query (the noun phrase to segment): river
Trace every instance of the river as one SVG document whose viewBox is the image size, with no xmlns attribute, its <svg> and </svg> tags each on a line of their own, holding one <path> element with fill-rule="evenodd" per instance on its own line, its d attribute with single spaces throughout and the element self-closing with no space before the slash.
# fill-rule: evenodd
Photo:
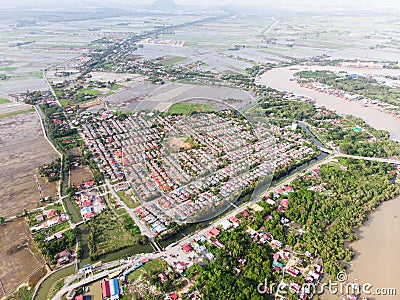
<svg viewBox="0 0 400 300">
<path fill-rule="evenodd" d="M 394 200 L 383 203 L 359 231 L 359 240 L 351 244 L 356 254 L 347 273 L 350 280 L 356 279 L 359 284 L 371 283 L 371 293 L 377 288 L 396 288 L 397 296 L 364 294 L 368 299 L 385 300 L 400 299 L 400 261 L 396 258 L 400 250 L 400 241 L 399 237 L 400 231 L 400 196 Z M 344 68 L 332 67 L 315 67 L 294 66 L 272 69 L 259 77 L 259 82 L 280 91 L 287 91 L 315 99 L 317 106 L 324 106 L 341 114 L 350 114 L 362 118 L 373 127 L 389 131 L 392 139 L 400 140 L 400 122 L 393 117 L 372 107 L 365 107 L 357 101 L 347 101 L 337 97 L 301 87 L 294 81 L 290 81 L 294 73 L 300 70 L 315 70 L 319 69 L 342 70 L 348 71 Z M 391 70 L 351 69 L 351 72 L 360 74 L 375 73 L 391 75 L 400 75 L 400 70 Z M 338 299 L 338 297 L 325 293 L 321 299 L 325 300 Z"/>
<path fill-rule="evenodd" d="M 360 284 L 365 283 L 369 283 L 373 285 L 372 291 L 376 288 L 397 288 L 397 296 L 376 296 L 367 297 L 370 299 L 381 299 L 388 300 L 400 298 L 400 260 L 396 258 L 400 251 L 400 241 L 399 237 L 400 229 L 400 196 L 394 200 L 383 203 L 359 231 L 360 239 L 351 245 L 356 251 L 356 256 L 349 271 L 349 279 L 356 278 Z"/>
<path fill-rule="evenodd" d="M 258 83 L 263 84 L 276 90 L 292 92 L 298 95 L 305 96 L 316 100 L 316 106 L 324 106 L 341 114 L 350 114 L 361 118 L 370 125 L 378 129 L 386 130 L 391 133 L 391 138 L 400 141 L 400 120 L 396 120 L 394 116 L 388 114 L 373 107 L 366 107 L 358 101 L 350 101 L 331 95 L 302 87 L 295 81 L 290 80 L 296 72 L 304 70 L 321 70 L 344 71 L 348 71 L 352 73 L 363 74 L 376 74 L 395 75 L 400 76 L 400 70 L 384 69 L 347 68 L 326 66 L 328 67 L 314 66 L 288 66 L 290 67 L 276 68 L 271 70 L 261 75 L 258 79 Z"/>
</svg>

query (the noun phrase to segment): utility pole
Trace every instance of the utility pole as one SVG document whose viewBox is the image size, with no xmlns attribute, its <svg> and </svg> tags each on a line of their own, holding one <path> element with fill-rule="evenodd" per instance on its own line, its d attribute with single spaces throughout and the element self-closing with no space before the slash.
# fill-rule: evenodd
<svg viewBox="0 0 400 300">
<path fill-rule="evenodd" d="M 38 179 L 36 174 L 34 175 L 36 182 L 37 186 L 40 196 L 40 201 L 42 201 L 44 197 L 43 196 L 41 187 Z"/>
</svg>

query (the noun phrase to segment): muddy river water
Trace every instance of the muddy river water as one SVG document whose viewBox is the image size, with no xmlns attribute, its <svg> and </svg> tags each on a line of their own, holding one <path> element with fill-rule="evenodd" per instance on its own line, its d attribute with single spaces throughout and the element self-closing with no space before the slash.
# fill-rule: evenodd
<svg viewBox="0 0 400 300">
<path fill-rule="evenodd" d="M 350 73 L 365 74 L 376 74 L 395 75 L 400 76 L 400 70 L 388 69 L 345 68 L 337 67 L 324 67 L 314 66 L 310 67 L 300 66 L 291 66 L 287 67 L 273 69 L 265 73 L 258 78 L 258 82 L 278 90 L 291 92 L 300 95 L 315 99 L 317 106 L 324 106 L 329 109 L 337 111 L 340 114 L 350 114 L 362 118 L 370 125 L 378 129 L 383 129 L 389 131 L 393 139 L 400 141 L 400 121 L 393 116 L 377 109 L 374 107 L 366 107 L 361 103 L 357 101 L 350 101 L 331 95 L 302 87 L 295 81 L 290 80 L 296 72 L 303 70 L 316 70 L 349 71 Z"/>
</svg>

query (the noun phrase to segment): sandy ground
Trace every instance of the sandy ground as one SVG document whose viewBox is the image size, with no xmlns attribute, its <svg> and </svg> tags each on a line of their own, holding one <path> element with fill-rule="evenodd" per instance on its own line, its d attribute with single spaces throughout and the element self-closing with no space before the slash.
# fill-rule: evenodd
<svg viewBox="0 0 400 300">
<path fill-rule="evenodd" d="M 89 285 L 88 284 L 89 290 L 90 291 L 84 294 L 86 296 L 91 296 L 91 298 L 89 299 L 96 300 L 102 300 L 102 296 L 101 281 L 98 281 L 93 283 Z"/>
</svg>

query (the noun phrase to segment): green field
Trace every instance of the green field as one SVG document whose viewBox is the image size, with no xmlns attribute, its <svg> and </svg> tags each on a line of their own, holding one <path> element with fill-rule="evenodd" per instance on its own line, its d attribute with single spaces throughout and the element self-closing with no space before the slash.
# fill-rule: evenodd
<svg viewBox="0 0 400 300">
<path fill-rule="evenodd" d="M 216 110 L 215 106 L 206 104 L 191 103 L 181 102 L 180 103 L 176 103 L 171 106 L 168 111 L 168 114 L 190 114 L 194 112 L 211 112 Z"/>
<path fill-rule="evenodd" d="M 78 90 L 77 95 L 91 95 L 95 96 L 100 94 L 102 93 L 98 90 L 93 89 L 89 88 L 86 88 Z"/>
<path fill-rule="evenodd" d="M 30 109 L 21 110 L 7 113 L 3 114 L 0 114 L 0 119 L 2 119 L 15 116 L 21 114 L 26 114 L 34 111 L 34 108 L 28 108 Z"/>
<path fill-rule="evenodd" d="M 13 72 L 17 70 L 17 67 L 2 67 L 1 69 L 0 67 L 0 71 L 9 72 Z"/>
<path fill-rule="evenodd" d="M 162 65 L 165 66 L 170 66 L 178 63 L 187 59 L 187 57 L 177 56 L 166 56 L 161 62 Z"/>
<path fill-rule="evenodd" d="M 67 99 L 59 99 L 59 103 L 64 107 L 69 105 L 70 101 Z"/>
<path fill-rule="evenodd" d="M 1 98 L 0 98 L 0 104 L 3 104 L 11 102 L 7 99 Z"/>
<path fill-rule="evenodd" d="M 159 258 L 157 258 L 146 263 L 141 267 L 133 272 L 129 275 L 128 274 L 128 278 L 131 282 L 134 281 L 142 275 L 149 275 L 154 272 L 160 273 L 165 270 L 168 266 L 168 265 L 163 259 Z"/>
<path fill-rule="evenodd" d="M 125 86 L 117 84 L 114 84 L 108 89 L 112 90 L 116 90 L 121 88 Z"/>
<path fill-rule="evenodd" d="M 137 244 L 139 239 L 134 230 L 128 230 L 125 225 L 123 218 L 117 216 L 109 210 L 106 210 L 88 222 L 90 230 L 88 245 L 89 245 L 90 255 L 94 258 L 100 256 Z"/>
<path fill-rule="evenodd" d="M 133 200 L 131 196 L 126 193 L 127 192 L 121 191 L 123 192 L 117 192 L 117 193 L 119 196 L 128 207 L 133 209 L 139 206 L 140 206 L 141 203 L 138 200 L 137 202 Z"/>
</svg>

